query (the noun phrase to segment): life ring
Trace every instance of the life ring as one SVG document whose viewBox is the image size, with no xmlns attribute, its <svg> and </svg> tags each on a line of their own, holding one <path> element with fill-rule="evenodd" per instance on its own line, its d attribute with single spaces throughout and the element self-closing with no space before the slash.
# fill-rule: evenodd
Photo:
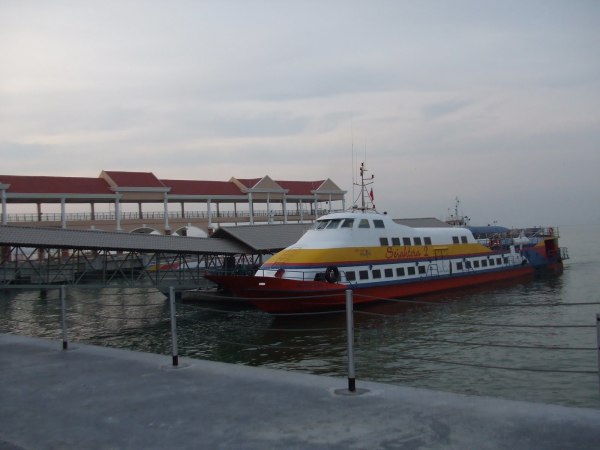
<svg viewBox="0 0 600 450">
<path fill-rule="evenodd" d="M 330 283 L 334 283 L 338 282 L 340 273 L 339 272 L 338 268 L 335 266 L 328 266 L 325 271 L 325 277 L 326 281 Z"/>
</svg>

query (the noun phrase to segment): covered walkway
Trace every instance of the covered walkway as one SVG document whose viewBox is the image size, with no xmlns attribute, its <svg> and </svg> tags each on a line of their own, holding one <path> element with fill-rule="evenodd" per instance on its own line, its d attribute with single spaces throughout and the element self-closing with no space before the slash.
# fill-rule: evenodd
<svg viewBox="0 0 600 450">
<path fill-rule="evenodd" d="M 180 228 L 185 226 L 186 222 L 195 222 L 211 230 L 218 223 L 248 223 L 252 225 L 255 221 L 280 222 L 313 220 L 322 213 L 334 210 L 345 209 L 345 192 L 330 179 L 313 181 L 275 181 L 267 175 L 261 178 L 247 179 L 232 178 L 226 181 L 178 180 L 157 178 L 153 173 L 141 172 L 102 171 L 98 178 L 0 175 L 0 196 L 2 204 L 2 224 L 15 223 L 23 224 L 31 223 L 54 222 L 50 225 L 69 229 L 69 224 L 76 222 L 78 227 L 92 228 L 108 221 L 114 224 L 114 230 L 123 231 L 124 220 L 136 221 L 134 228 L 151 228 L 146 225 L 158 221 L 162 232 L 170 234 L 174 225 Z M 9 205 L 37 205 L 34 213 L 9 213 Z M 89 212 L 67 212 L 67 205 L 89 205 Z M 43 208 L 51 204 L 60 206 L 60 213 L 44 213 Z M 161 206 L 161 211 L 143 210 L 148 205 Z M 137 211 L 124 211 L 124 205 L 137 205 Z M 97 211 L 97 205 L 108 206 L 108 211 Z"/>
</svg>

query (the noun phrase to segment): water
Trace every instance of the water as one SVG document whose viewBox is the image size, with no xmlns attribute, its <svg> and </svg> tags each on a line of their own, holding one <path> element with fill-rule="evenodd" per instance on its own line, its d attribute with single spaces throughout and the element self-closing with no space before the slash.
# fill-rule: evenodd
<svg viewBox="0 0 600 450">
<path fill-rule="evenodd" d="M 561 277 L 530 280 L 431 297 L 420 303 L 387 302 L 363 308 L 355 314 L 356 382 L 368 380 L 454 392 L 577 406 L 600 408 L 597 366 L 596 313 L 600 313 L 600 299 L 596 280 L 600 273 L 600 226 L 561 227 L 561 245 L 569 247 L 570 258 Z M 226 362 L 345 377 L 347 372 L 345 318 L 344 313 L 293 317 L 274 317 L 251 308 L 186 301 L 178 303 L 179 355 Z M 162 294 L 153 289 L 116 287 L 97 289 L 78 287 L 67 291 L 69 340 L 170 355 L 169 305 Z M 44 300 L 38 291 L 11 290 L 0 292 L 0 331 L 60 340 L 60 296 L 58 290 L 50 291 Z M 538 325 L 533 328 L 506 325 Z"/>
</svg>

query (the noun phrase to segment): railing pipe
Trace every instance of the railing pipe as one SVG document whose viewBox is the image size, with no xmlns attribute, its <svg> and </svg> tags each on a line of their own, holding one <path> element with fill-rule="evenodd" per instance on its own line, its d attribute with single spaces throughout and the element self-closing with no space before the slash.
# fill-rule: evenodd
<svg viewBox="0 0 600 450">
<path fill-rule="evenodd" d="M 175 299 L 175 290 L 172 285 L 169 289 L 170 312 L 171 318 L 171 326 L 172 348 L 172 365 L 177 368 L 178 365 L 178 357 L 177 334 L 176 318 Z"/>
<path fill-rule="evenodd" d="M 60 291 L 61 299 L 61 316 L 62 338 L 62 346 L 63 350 L 67 350 L 68 348 L 67 328 L 66 321 L 66 289 L 65 285 L 61 285 Z"/>
<path fill-rule="evenodd" d="M 353 291 L 349 289 L 345 291 L 346 301 L 347 336 L 348 367 L 348 391 L 352 392 L 356 392 L 355 377 L 354 352 L 354 332 L 353 309 Z"/>
<path fill-rule="evenodd" d="M 597 347 L 598 355 L 597 353 L 598 368 L 599 388 L 599 395 L 600 393 L 600 314 L 596 314 L 596 320 L 597 340 Z"/>
</svg>

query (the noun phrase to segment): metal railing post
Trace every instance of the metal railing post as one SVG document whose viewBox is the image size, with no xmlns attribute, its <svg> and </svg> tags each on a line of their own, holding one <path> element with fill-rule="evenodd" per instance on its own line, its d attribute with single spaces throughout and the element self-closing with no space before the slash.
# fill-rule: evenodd
<svg viewBox="0 0 600 450">
<path fill-rule="evenodd" d="M 62 346 L 63 350 L 67 350 L 68 348 L 67 328 L 66 321 L 66 289 L 65 285 L 61 285 L 60 291 L 61 299 L 61 315 L 62 337 Z"/>
<path fill-rule="evenodd" d="M 172 285 L 169 289 L 170 312 L 171 318 L 171 326 L 172 348 L 172 365 L 176 367 L 178 364 L 178 358 L 177 335 L 176 317 L 175 300 L 175 290 Z"/>
<path fill-rule="evenodd" d="M 347 339 L 348 363 L 348 389 L 351 393 L 356 391 L 355 378 L 354 353 L 354 332 L 353 309 L 353 291 L 349 289 L 345 291 L 346 299 Z"/>
<path fill-rule="evenodd" d="M 600 314 L 596 314 L 596 318 L 597 338 L 597 345 L 598 353 L 597 357 L 598 359 L 598 371 L 599 391 L 599 395 L 600 393 Z"/>
</svg>

